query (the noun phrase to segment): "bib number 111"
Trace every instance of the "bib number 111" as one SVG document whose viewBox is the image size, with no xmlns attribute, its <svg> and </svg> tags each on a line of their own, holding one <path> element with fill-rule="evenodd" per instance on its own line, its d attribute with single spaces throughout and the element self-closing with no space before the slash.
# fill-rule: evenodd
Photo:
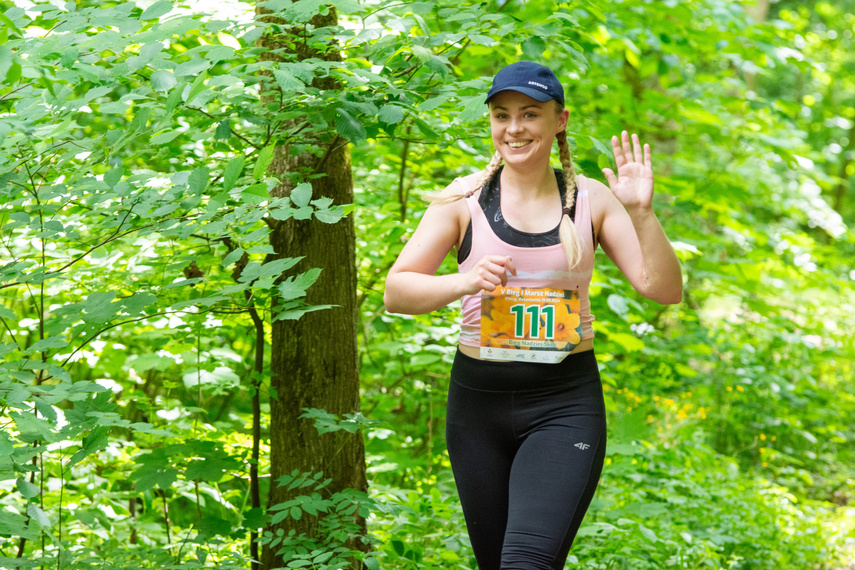
<svg viewBox="0 0 855 570">
<path fill-rule="evenodd" d="M 554 305 L 543 306 L 539 305 L 532 305 L 518 304 L 510 307 L 510 310 L 514 317 L 514 335 L 517 339 L 526 337 L 526 328 L 528 331 L 528 337 L 533 339 L 541 337 L 541 326 L 545 335 L 545 339 L 549 340 L 554 338 L 555 326 Z"/>
</svg>

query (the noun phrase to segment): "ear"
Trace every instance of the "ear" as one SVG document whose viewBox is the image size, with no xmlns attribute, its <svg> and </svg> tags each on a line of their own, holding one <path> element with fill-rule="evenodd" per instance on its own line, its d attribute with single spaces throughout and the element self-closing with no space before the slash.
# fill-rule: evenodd
<svg viewBox="0 0 855 570">
<path fill-rule="evenodd" d="M 556 135 L 560 132 L 565 131 L 568 123 L 569 117 L 569 111 L 566 107 L 559 113 L 558 122 L 558 127 L 556 131 Z"/>
</svg>

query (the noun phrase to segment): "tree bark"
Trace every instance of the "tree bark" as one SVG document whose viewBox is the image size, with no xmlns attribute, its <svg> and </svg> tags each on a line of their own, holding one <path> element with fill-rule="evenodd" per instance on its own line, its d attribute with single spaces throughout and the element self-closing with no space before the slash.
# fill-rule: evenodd
<svg viewBox="0 0 855 570">
<path fill-rule="evenodd" d="M 363 436 L 342 431 L 320 435 L 311 420 L 299 418 L 306 408 L 318 408 L 339 416 L 360 410 L 358 373 L 355 232 L 352 216 L 334 224 L 327 224 L 314 219 L 271 222 L 270 242 L 277 258 L 305 256 L 291 271 L 294 275 L 315 267 L 323 269 L 318 279 L 309 289 L 306 301 L 311 304 L 333 304 L 333 308 L 308 313 L 298 320 L 275 321 L 272 325 L 270 432 L 270 488 L 268 506 L 275 505 L 312 489 L 289 491 L 277 486 L 277 479 L 296 470 L 303 472 L 321 472 L 333 481 L 326 491 L 332 493 L 346 489 L 367 490 Z M 325 150 L 322 159 L 311 153 L 294 154 L 287 145 L 278 147 L 268 172 L 284 181 L 272 193 L 275 197 L 288 196 L 306 172 L 325 175 L 312 180 L 313 198 L 328 197 L 336 204 L 352 204 L 354 198 L 349 149 L 345 141 L 332 132 L 319 133 L 312 142 Z M 336 49 L 322 53 L 310 51 L 300 42 L 288 42 L 295 34 L 280 37 L 263 37 L 258 44 L 271 49 L 289 49 L 301 59 L 316 57 L 332 60 L 340 57 Z M 289 517 L 271 530 L 284 529 L 286 534 L 292 529 L 309 537 L 318 537 L 320 519 L 304 513 L 299 521 Z M 266 547 L 262 551 L 261 568 L 270 569 L 284 565 L 275 548 Z M 331 6 L 326 16 L 316 16 L 311 23 L 316 28 L 337 24 L 337 15 Z M 332 90 L 338 86 L 328 80 L 317 80 L 314 86 Z M 354 514 L 354 519 L 364 531 L 365 521 Z"/>
</svg>

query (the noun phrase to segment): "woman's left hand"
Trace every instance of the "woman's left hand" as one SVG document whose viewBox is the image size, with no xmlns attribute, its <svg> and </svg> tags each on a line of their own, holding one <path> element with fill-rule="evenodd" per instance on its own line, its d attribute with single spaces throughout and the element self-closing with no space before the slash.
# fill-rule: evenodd
<svg viewBox="0 0 855 570">
<path fill-rule="evenodd" d="M 620 141 L 616 135 L 612 137 L 612 144 L 616 165 L 618 170 L 617 175 L 609 168 L 602 169 L 611 190 L 627 210 L 652 208 L 652 203 L 654 180 L 651 159 L 650 148 L 648 144 L 643 144 L 643 152 L 637 135 L 632 133 L 632 148 L 630 144 L 630 137 L 627 131 L 622 131 Z"/>
</svg>

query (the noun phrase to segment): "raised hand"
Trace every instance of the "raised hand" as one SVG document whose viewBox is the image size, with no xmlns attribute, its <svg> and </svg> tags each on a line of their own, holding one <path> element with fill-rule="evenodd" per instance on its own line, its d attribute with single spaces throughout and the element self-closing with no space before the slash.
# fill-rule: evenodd
<svg viewBox="0 0 855 570">
<path fill-rule="evenodd" d="M 631 134 L 632 146 L 630 146 L 630 137 L 627 131 L 622 131 L 620 141 L 616 135 L 612 137 L 612 147 L 618 172 L 617 175 L 609 168 L 602 169 L 611 190 L 626 209 L 651 209 L 652 203 L 654 180 L 651 159 L 650 148 L 648 144 L 643 144 L 643 153 L 637 134 Z"/>
</svg>

